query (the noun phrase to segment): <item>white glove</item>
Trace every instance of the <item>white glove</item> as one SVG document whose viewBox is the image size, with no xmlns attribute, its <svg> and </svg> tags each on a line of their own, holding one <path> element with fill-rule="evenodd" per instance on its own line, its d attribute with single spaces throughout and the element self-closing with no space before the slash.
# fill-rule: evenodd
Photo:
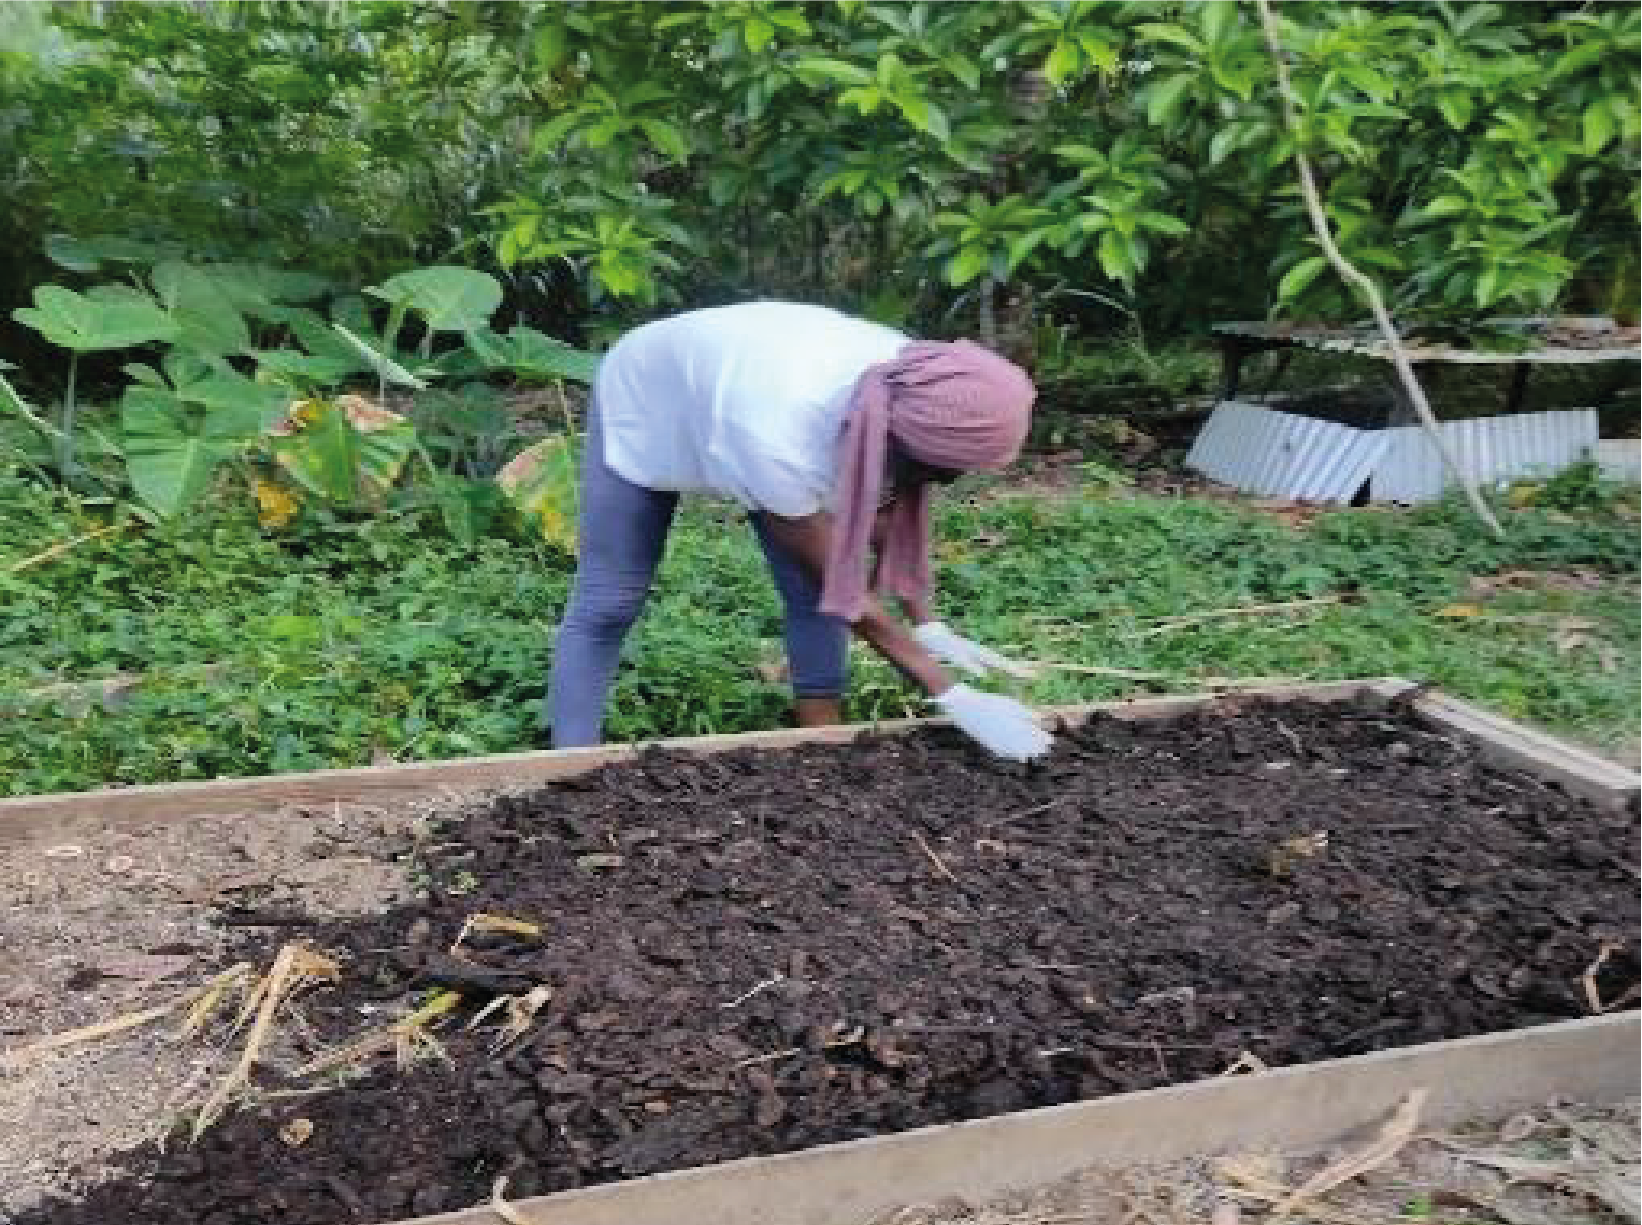
<svg viewBox="0 0 1642 1225">
<path fill-rule="evenodd" d="M 962 683 L 931 699 L 962 731 L 995 755 L 1017 761 L 1027 760 L 1048 753 L 1052 739 L 1036 721 L 1031 709 L 1011 697 L 978 691 Z"/>
<path fill-rule="evenodd" d="M 954 632 L 943 622 L 933 621 L 914 627 L 913 635 L 923 648 L 944 664 L 977 677 L 983 676 L 990 670 L 995 669 L 1020 679 L 1030 679 L 1035 673 L 1030 665 L 1014 661 L 987 647 Z"/>
</svg>

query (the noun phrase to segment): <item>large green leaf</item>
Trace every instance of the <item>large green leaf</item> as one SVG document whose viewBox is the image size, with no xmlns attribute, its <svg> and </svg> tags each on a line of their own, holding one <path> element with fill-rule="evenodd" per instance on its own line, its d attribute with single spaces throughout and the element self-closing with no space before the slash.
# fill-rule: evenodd
<svg viewBox="0 0 1642 1225">
<path fill-rule="evenodd" d="M 1042 67 L 1042 72 L 1051 84 L 1058 86 L 1062 84 L 1079 69 L 1082 61 L 1079 46 L 1073 39 L 1063 37 L 1054 44 Z"/>
<path fill-rule="evenodd" d="M 453 539 L 465 546 L 471 546 L 486 533 L 506 507 L 506 496 L 494 481 L 476 479 L 450 474 L 433 467 L 430 460 L 429 479 L 442 520 Z"/>
<path fill-rule="evenodd" d="M 428 327 L 436 331 L 469 332 L 485 326 L 502 301 L 502 288 L 493 276 L 472 269 L 450 266 L 434 266 L 397 275 L 365 292 L 393 304 L 401 304 L 420 315 Z"/>
<path fill-rule="evenodd" d="M 340 396 L 336 401 L 312 400 L 299 405 L 286 426 L 269 438 L 276 459 L 290 476 L 310 492 L 341 506 L 376 505 L 399 475 L 417 443 L 414 426 L 401 415 L 377 407 L 355 396 Z"/>
<path fill-rule="evenodd" d="M 1172 125 L 1178 112 L 1191 92 L 1199 84 L 1196 75 L 1190 72 L 1182 72 L 1160 79 L 1144 91 L 1147 107 L 1147 119 L 1153 126 L 1164 127 Z"/>
<path fill-rule="evenodd" d="M 122 450 L 133 489 L 145 504 L 162 516 L 173 516 L 198 499 L 209 487 L 213 475 L 222 462 L 245 448 L 257 435 L 257 416 L 242 405 L 202 411 L 194 409 L 165 389 L 141 385 L 128 388 L 121 405 Z"/>
<path fill-rule="evenodd" d="M 324 296 L 332 286 L 325 278 L 311 273 L 282 269 L 256 263 L 225 263 L 210 265 L 210 271 L 220 279 L 229 293 L 240 303 L 242 309 L 254 313 L 254 307 L 264 303 L 298 303 L 309 302 Z"/>
<path fill-rule="evenodd" d="M 365 360 L 373 371 L 384 381 L 419 390 L 427 388 L 427 382 L 356 335 L 341 324 L 332 324 L 333 329 Z M 437 370 L 429 370 L 422 373 L 437 373 Z"/>
<path fill-rule="evenodd" d="M 311 356 L 351 362 L 353 370 L 363 372 L 372 368 L 356 345 L 341 335 L 319 313 L 303 308 L 294 308 L 286 322 L 291 332 Z"/>
<path fill-rule="evenodd" d="M 115 300 L 97 300 L 54 285 L 44 285 L 34 291 L 35 307 L 14 310 L 13 319 L 40 332 L 50 343 L 79 352 L 118 349 L 177 338 L 180 330 L 176 322 L 157 306 L 135 295 Z"/>
<path fill-rule="evenodd" d="M 299 385 L 336 386 L 363 367 L 362 361 L 353 358 L 341 359 L 335 357 L 310 355 L 296 350 L 254 350 L 251 355 L 256 359 L 261 369 L 274 377 Z"/>
<path fill-rule="evenodd" d="M 1612 114 L 1607 108 L 1607 98 L 1586 108 L 1583 117 L 1583 138 L 1584 152 L 1588 155 L 1593 155 L 1601 151 L 1612 138 L 1616 131 L 1616 126 Z"/>
<path fill-rule="evenodd" d="M 98 272 L 105 262 L 144 264 L 171 257 L 177 253 L 176 245 L 144 243 L 117 236 L 99 236 L 80 238 L 70 234 L 56 233 L 48 236 L 45 243 L 45 253 L 52 262 L 68 270 L 83 273 Z"/>
<path fill-rule="evenodd" d="M 504 368 L 518 376 L 553 380 L 564 379 L 590 385 L 596 376 L 600 361 L 599 355 L 576 348 L 524 325 L 517 325 L 504 337 L 488 332 L 470 334 L 468 344 L 491 368 Z"/>
<path fill-rule="evenodd" d="M 265 318 L 277 313 L 279 321 L 286 326 L 307 352 L 288 349 L 256 351 L 253 355 L 262 369 L 277 377 L 303 384 L 335 385 L 353 374 L 373 370 L 373 365 L 358 346 L 334 330 L 322 316 L 311 310 L 299 307 L 277 307 L 263 313 Z"/>
<path fill-rule="evenodd" d="M 1327 267 L 1327 261 L 1325 257 L 1318 255 L 1305 258 L 1290 268 L 1280 281 L 1277 292 L 1279 300 L 1287 301 L 1298 297 Z"/>
<path fill-rule="evenodd" d="M 179 329 L 178 343 L 204 354 L 225 355 L 244 353 L 252 346 L 249 330 L 237 304 L 231 283 L 212 270 L 179 261 L 166 261 L 154 267 L 151 278 L 156 294 Z"/>
<path fill-rule="evenodd" d="M 949 283 L 955 286 L 963 286 L 982 274 L 989 267 L 990 257 L 986 249 L 978 247 L 965 247 L 960 249 L 947 266 L 946 275 Z"/>
<path fill-rule="evenodd" d="M 248 437 L 261 434 L 284 417 L 290 405 L 290 395 L 283 387 L 255 381 L 231 371 L 212 370 L 196 377 L 176 380 L 174 393 L 180 401 L 207 409 L 216 415 L 220 429 L 232 428 Z"/>
<path fill-rule="evenodd" d="M 45 245 L 46 256 L 57 266 L 76 273 L 93 273 L 100 269 L 103 255 L 92 246 L 68 234 L 52 234 L 47 237 Z"/>
</svg>

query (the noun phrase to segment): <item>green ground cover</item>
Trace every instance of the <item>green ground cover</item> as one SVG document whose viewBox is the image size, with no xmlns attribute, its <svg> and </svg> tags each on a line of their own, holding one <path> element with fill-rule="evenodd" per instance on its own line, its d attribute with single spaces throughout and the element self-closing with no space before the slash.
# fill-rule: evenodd
<svg viewBox="0 0 1642 1225">
<path fill-rule="evenodd" d="M 184 527 L 107 533 L 35 564 L 18 564 L 98 526 L 97 512 L 15 476 L 0 475 L 0 794 L 17 794 L 464 755 L 536 747 L 536 716 L 571 564 L 545 547 L 497 537 L 458 547 L 426 515 L 263 531 L 247 509 L 204 510 Z M 1194 688 L 1194 677 L 1277 675 L 1317 680 L 1400 673 L 1621 754 L 1637 744 L 1637 529 L 1631 517 L 1528 508 L 1509 515 L 1509 539 L 1494 542 L 1460 509 L 1330 512 L 1298 522 L 1228 502 L 1136 494 L 1043 497 L 976 486 L 952 500 L 941 516 L 941 612 L 976 637 L 1037 659 L 1167 674 L 1156 683 L 1056 670 L 1021 690 L 1032 701 L 1055 703 Z M 786 694 L 758 665 L 778 657 L 778 608 L 750 533 L 723 511 L 703 504 L 683 516 L 647 616 L 635 633 L 609 716 L 613 740 L 776 727 L 786 719 Z M 914 695 L 877 661 L 861 658 L 850 700 L 854 718 L 916 714 Z M 22 695 L 45 686 L 120 676 L 139 679 L 116 708 Z M 1167 624 L 1162 619 L 1250 604 L 1341 595 L 1349 600 L 1295 612 Z"/>
</svg>

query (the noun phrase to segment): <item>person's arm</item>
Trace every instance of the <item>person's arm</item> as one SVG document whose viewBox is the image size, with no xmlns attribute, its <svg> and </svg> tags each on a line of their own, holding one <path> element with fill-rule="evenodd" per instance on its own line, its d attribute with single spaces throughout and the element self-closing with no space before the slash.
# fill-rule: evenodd
<svg viewBox="0 0 1642 1225">
<path fill-rule="evenodd" d="M 920 644 L 909 629 L 869 593 L 860 617 L 851 623 L 852 632 L 866 642 L 910 680 L 932 697 L 945 693 L 953 687 L 953 679 L 934 656 Z M 762 512 L 762 519 L 770 534 L 779 546 L 797 560 L 818 584 L 823 581 L 830 547 L 831 518 L 825 511 L 795 519 Z"/>
<path fill-rule="evenodd" d="M 1052 747 L 1050 738 L 1027 707 L 1014 698 L 973 689 L 965 684 L 954 682 L 941 661 L 916 632 L 909 629 L 869 595 L 861 615 L 851 623 L 851 630 L 923 690 L 959 729 L 994 754 L 1021 762 L 1042 756 Z M 800 562 L 818 584 L 824 582 L 832 529 L 831 518 L 825 512 L 791 519 L 762 511 L 764 523 L 776 544 Z M 927 636 L 929 626 L 920 627 Z"/>
</svg>

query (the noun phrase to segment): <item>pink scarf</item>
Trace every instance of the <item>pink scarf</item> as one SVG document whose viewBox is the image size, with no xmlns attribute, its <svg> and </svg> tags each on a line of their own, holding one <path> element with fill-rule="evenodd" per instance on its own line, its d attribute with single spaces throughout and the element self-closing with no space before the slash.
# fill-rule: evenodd
<svg viewBox="0 0 1642 1225">
<path fill-rule="evenodd" d="M 1000 356 L 968 341 L 910 343 L 892 360 L 869 368 L 857 381 L 844 428 L 836 490 L 833 533 L 820 610 L 853 621 L 860 617 L 867 599 L 872 527 L 879 504 L 891 439 L 911 458 L 932 466 L 965 471 L 1002 469 L 1017 456 L 1026 436 L 1035 389 L 1023 370 Z M 876 589 L 902 598 L 927 599 L 929 591 L 929 493 L 926 485 L 896 496 L 879 558 Z"/>
</svg>

